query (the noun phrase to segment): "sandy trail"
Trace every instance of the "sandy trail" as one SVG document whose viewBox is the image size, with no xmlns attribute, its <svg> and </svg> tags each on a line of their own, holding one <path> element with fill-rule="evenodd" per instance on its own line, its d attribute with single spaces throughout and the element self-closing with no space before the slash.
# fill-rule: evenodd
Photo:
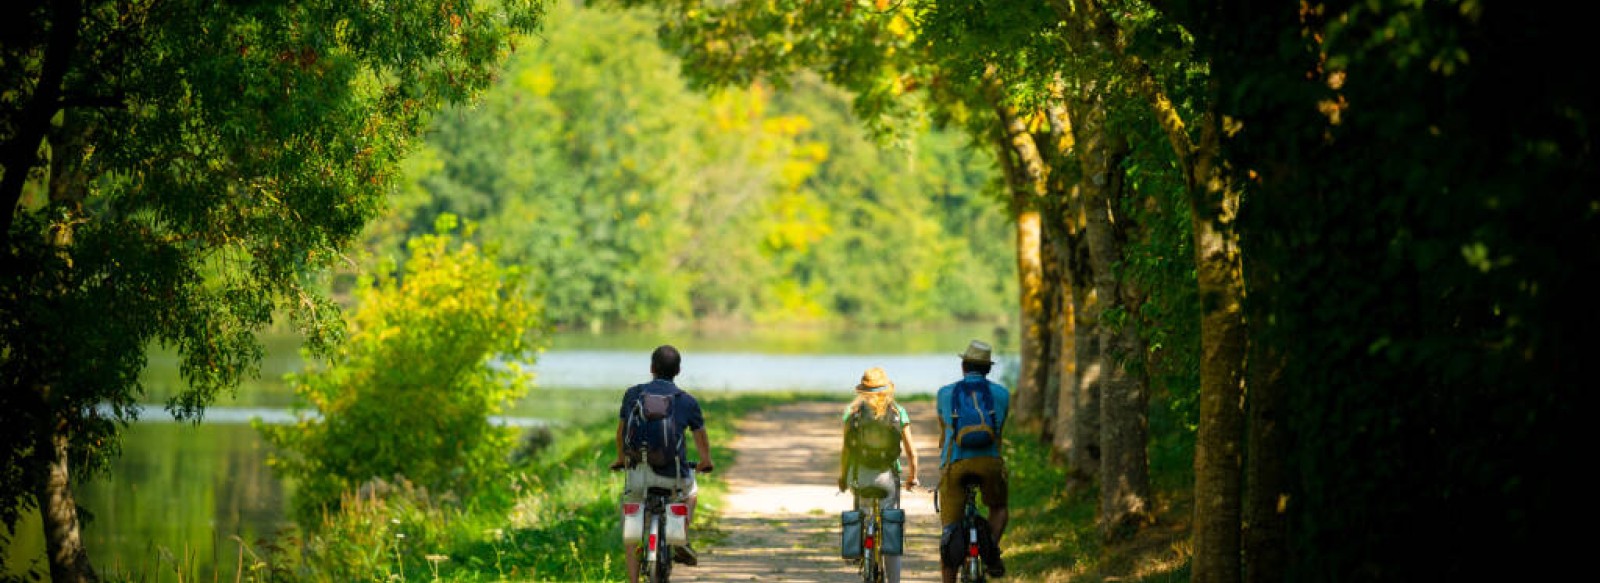
<svg viewBox="0 0 1600 583">
<path fill-rule="evenodd" d="M 839 513 L 852 507 L 850 495 L 837 493 L 836 483 L 842 403 L 797 403 L 762 411 L 738 422 L 734 443 L 712 445 L 733 449 L 739 463 L 724 476 L 732 489 L 723 506 L 721 527 L 727 536 L 718 545 L 701 548 L 698 567 L 674 569 L 674 580 L 732 582 L 736 581 L 845 582 L 856 580 L 856 569 L 839 558 Z M 924 486 L 913 492 L 902 492 L 901 505 L 907 516 L 902 582 L 938 582 L 937 548 L 939 528 L 930 488 L 937 479 L 937 423 L 931 402 L 905 405 L 913 421 L 913 435 L 921 464 L 919 476 Z"/>
</svg>

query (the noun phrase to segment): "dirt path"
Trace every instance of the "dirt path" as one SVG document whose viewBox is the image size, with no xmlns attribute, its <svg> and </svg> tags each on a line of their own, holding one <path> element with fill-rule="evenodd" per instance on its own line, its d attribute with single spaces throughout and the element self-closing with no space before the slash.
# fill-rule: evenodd
<svg viewBox="0 0 1600 583">
<path fill-rule="evenodd" d="M 807 582 L 845 582 L 855 580 L 856 571 L 839 557 L 839 513 L 851 507 L 850 495 L 838 493 L 835 485 L 840 442 L 839 421 L 844 405 L 837 403 L 797 403 L 763 411 L 739 422 L 734 443 L 713 445 L 733 449 L 739 462 L 725 477 L 732 489 L 721 510 L 723 537 L 718 545 L 700 549 L 700 566 L 675 570 L 674 580 L 731 582 L 766 581 Z M 939 582 L 937 551 L 939 528 L 930 489 L 937 477 L 936 421 L 932 403 L 914 403 L 906 406 L 913 420 L 913 434 L 921 464 L 919 476 L 925 488 L 902 493 L 901 505 L 908 515 L 902 582 Z"/>
</svg>

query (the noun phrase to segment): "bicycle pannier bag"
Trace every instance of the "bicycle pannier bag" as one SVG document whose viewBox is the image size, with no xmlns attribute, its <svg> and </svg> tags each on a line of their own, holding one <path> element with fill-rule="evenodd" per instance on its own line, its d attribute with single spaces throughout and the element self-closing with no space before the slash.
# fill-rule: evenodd
<svg viewBox="0 0 1600 583">
<path fill-rule="evenodd" d="M 687 526 L 687 503 L 670 503 L 667 507 L 665 526 L 665 540 L 667 545 L 688 545 Z"/>
<path fill-rule="evenodd" d="M 951 425 L 954 429 L 954 441 L 957 447 L 972 449 L 988 447 L 997 442 L 997 434 L 993 400 L 988 381 L 971 382 L 963 381 L 955 386 L 951 393 Z"/>
<path fill-rule="evenodd" d="M 854 559 L 862 557 L 862 513 L 856 510 L 842 511 L 841 518 L 842 533 L 841 538 L 841 557 L 847 559 Z"/>
<path fill-rule="evenodd" d="M 858 463 L 863 466 L 873 468 L 888 468 L 900 457 L 902 436 L 898 412 L 894 410 L 886 411 L 882 417 L 875 417 L 869 406 L 861 405 L 851 414 L 848 436 L 850 450 L 857 458 Z"/>
<path fill-rule="evenodd" d="M 966 552 L 965 531 L 960 522 L 955 522 L 944 527 L 940 538 L 940 559 L 943 566 L 954 568 L 959 567 L 965 559 Z"/>
<path fill-rule="evenodd" d="M 636 544 L 642 537 L 644 529 L 643 518 L 643 504 L 636 502 L 625 502 L 621 505 L 622 511 L 622 533 L 624 544 L 629 545 Z"/>
<path fill-rule="evenodd" d="M 885 509 L 881 513 L 882 523 L 881 550 L 886 555 L 895 556 L 903 554 L 904 544 L 905 513 L 903 509 Z"/>
</svg>

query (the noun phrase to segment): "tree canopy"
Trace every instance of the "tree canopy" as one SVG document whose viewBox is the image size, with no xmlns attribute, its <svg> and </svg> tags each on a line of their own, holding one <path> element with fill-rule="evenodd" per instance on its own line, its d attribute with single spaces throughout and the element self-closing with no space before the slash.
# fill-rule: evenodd
<svg viewBox="0 0 1600 583">
<path fill-rule="evenodd" d="M 134 418 L 146 348 L 157 343 L 177 350 L 187 386 L 167 404 L 178 417 L 196 419 L 216 396 L 253 373 L 261 354 L 254 333 L 287 313 L 317 348 L 337 329 L 339 312 L 320 290 L 320 279 L 380 211 L 413 139 L 442 105 L 463 100 L 489 84 L 516 34 L 533 30 L 543 12 L 540 3 L 528 0 L 482 3 L 385 2 L 241 3 L 42 0 L 7 3 L 0 47 L 0 154 L 5 266 L 0 272 L 0 370 L 7 388 L 1 396 L 0 519 L 12 525 L 23 508 L 44 505 L 55 580 L 79 580 L 88 565 L 60 558 L 80 553 L 67 479 L 90 475 L 116 450 L 118 428 Z"/>
</svg>

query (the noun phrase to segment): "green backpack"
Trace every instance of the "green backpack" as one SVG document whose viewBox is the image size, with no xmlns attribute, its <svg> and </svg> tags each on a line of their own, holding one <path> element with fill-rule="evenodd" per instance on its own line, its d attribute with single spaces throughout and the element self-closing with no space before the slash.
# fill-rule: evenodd
<svg viewBox="0 0 1600 583">
<path fill-rule="evenodd" d="M 860 465 L 875 468 L 888 468 L 900 457 L 903 437 L 900 426 L 898 411 L 892 407 L 881 417 L 875 417 L 869 407 L 862 405 L 858 406 L 850 415 L 846 440 L 846 446 Z"/>
</svg>

